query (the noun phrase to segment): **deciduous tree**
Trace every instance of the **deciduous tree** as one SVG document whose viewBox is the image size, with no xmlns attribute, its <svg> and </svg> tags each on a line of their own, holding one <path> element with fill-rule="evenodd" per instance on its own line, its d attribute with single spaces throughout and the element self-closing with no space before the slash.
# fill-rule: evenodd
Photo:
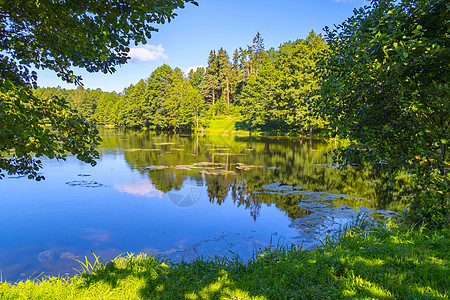
<svg viewBox="0 0 450 300">
<path fill-rule="evenodd" d="M 328 30 L 326 35 L 329 46 L 329 51 L 322 61 L 322 108 L 339 135 L 347 137 L 352 141 L 352 145 L 337 152 L 337 158 L 346 165 L 356 159 L 383 164 L 394 171 L 405 168 L 415 173 L 419 192 L 414 196 L 413 213 L 419 218 L 435 224 L 449 221 L 449 156 L 448 145 L 450 138 L 449 122 L 450 118 L 449 80 L 450 44 L 450 7 L 447 0 L 404 0 L 400 1 L 379 0 L 371 1 L 371 5 L 355 11 L 355 15 L 333 30 Z"/>
<path fill-rule="evenodd" d="M 24 174 L 31 178 L 41 179 L 37 172 L 41 166 L 40 161 L 33 158 L 42 156 L 64 158 L 69 151 L 83 161 L 94 164 L 98 154 L 95 148 L 99 141 L 96 129 L 74 113 L 63 99 L 57 98 L 42 100 L 33 95 L 31 87 L 36 87 L 37 74 L 32 68 L 53 70 L 62 80 L 81 85 L 81 77 L 74 74 L 73 67 L 83 68 L 90 72 L 114 72 L 116 66 L 126 63 L 130 44 L 146 43 L 155 29 L 154 24 L 169 21 L 175 16 L 174 9 L 183 8 L 186 3 L 196 3 L 192 0 L 144 0 L 134 1 L 124 0 L 95 1 L 85 0 L 75 1 L 53 0 L 0 0 L 0 178 L 6 174 Z"/>
</svg>

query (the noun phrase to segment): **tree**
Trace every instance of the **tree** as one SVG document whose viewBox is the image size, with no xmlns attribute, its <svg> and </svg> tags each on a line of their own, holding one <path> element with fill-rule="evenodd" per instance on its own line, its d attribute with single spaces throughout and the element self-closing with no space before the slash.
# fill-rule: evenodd
<svg viewBox="0 0 450 300">
<path fill-rule="evenodd" d="M 124 127 L 128 128 L 137 129 L 141 129 L 148 126 L 147 113 L 148 109 L 147 92 L 148 89 L 147 84 L 142 78 L 136 85 L 129 88 L 124 94 L 123 101 L 123 105 L 121 111 L 122 123 Z"/>
<path fill-rule="evenodd" d="M 314 31 L 311 31 L 306 40 L 298 40 L 294 42 L 289 42 L 282 45 L 277 53 L 277 68 L 278 72 L 276 90 L 274 95 L 277 105 L 278 115 L 278 119 L 284 120 L 285 124 L 288 129 L 298 129 L 302 134 L 304 130 L 309 129 L 309 134 L 312 135 L 314 129 L 323 127 L 324 123 L 322 118 L 312 113 L 314 109 L 311 104 L 319 95 L 318 91 L 319 87 L 318 77 L 316 73 L 316 62 L 318 55 L 327 47 L 323 39 L 320 35 L 316 35 Z"/>
<path fill-rule="evenodd" d="M 67 151 L 77 156 L 80 160 L 93 164 L 98 156 L 95 146 L 99 143 L 96 129 L 86 122 L 70 109 L 66 101 L 57 97 L 46 100 L 38 99 L 31 91 L 31 87 L 36 87 L 37 73 L 30 68 L 54 70 L 63 81 L 81 85 L 81 77 L 74 74 L 72 67 L 79 67 L 91 72 L 115 72 L 115 66 L 126 63 L 130 43 L 145 43 L 155 29 L 152 24 L 168 22 L 176 15 L 173 11 L 177 8 L 183 8 L 186 2 L 196 4 L 193 0 L 124 1 L 120 0 L 100 1 L 82 0 L 78 1 L 46 0 L 33 1 L 29 0 L 0 0 L 0 178 L 7 174 L 24 174 L 31 178 L 41 179 L 37 172 L 41 166 L 40 161 L 32 157 L 33 152 L 36 158 L 44 155 L 50 158 L 64 159 Z"/>
<path fill-rule="evenodd" d="M 247 108 L 243 112 L 248 128 L 252 130 L 256 129 L 260 129 L 269 131 L 274 119 L 276 119 L 277 104 L 274 100 L 275 86 L 279 73 L 275 67 L 275 58 L 272 52 L 265 57 L 265 60 L 257 76 L 252 76 L 242 90 L 241 99 L 242 105 Z"/>
<path fill-rule="evenodd" d="M 121 96 L 113 92 L 111 93 L 103 92 L 98 100 L 98 104 L 95 110 L 94 117 L 98 124 L 105 125 L 112 125 L 116 123 L 117 114 L 114 108 L 121 100 Z"/>
<path fill-rule="evenodd" d="M 15 85 L 6 79 L 1 79 L 0 84 L 0 178 L 5 176 L 5 173 L 12 174 L 27 175 L 30 179 L 34 178 L 39 180 L 44 177 L 38 174 L 42 162 L 31 156 L 33 152 L 36 158 L 44 155 L 50 158 L 64 159 L 67 151 L 81 160 L 93 164 L 98 154 L 95 147 L 98 143 L 97 131 L 82 119 L 78 114 L 74 114 L 64 99 L 56 97 L 46 100 L 40 100 L 32 94 L 29 88 Z"/>
<path fill-rule="evenodd" d="M 316 34 L 312 31 L 306 40 L 299 40 L 281 45 L 279 49 L 266 51 L 258 65 L 258 74 L 252 75 L 244 88 L 241 95 L 243 105 L 247 107 L 244 113 L 250 128 L 269 131 L 274 130 L 281 130 L 285 131 L 300 130 L 303 134 L 303 129 L 309 129 L 311 135 L 314 128 L 323 128 L 324 124 L 323 119 L 313 114 L 313 108 L 311 104 L 318 96 L 318 78 L 315 73 L 317 56 L 326 46 L 321 36 Z"/>
<path fill-rule="evenodd" d="M 450 58 L 450 7 L 447 0 L 404 0 L 400 1 L 378 0 L 371 2 L 371 5 L 355 11 L 355 15 L 333 30 L 327 30 L 326 36 L 330 49 L 320 62 L 322 72 L 321 105 L 323 111 L 338 134 L 349 138 L 352 143 L 348 148 L 338 150 L 336 158 L 344 164 L 352 163 L 356 159 L 373 163 L 380 163 L 394 172 L 405 167 L 415 174 L 418 191 L 415 195 L 411 211 L 412 215 L 436 225 L 449 222 L 449 153 L 448 148 L 450 111 L 448 71 Z"/>
<path fill-rule="evenodd" d="M 222 95 L 224 90 L 226 91 L 227 103 L 227 107 L 229 107 L 230 103 L 230 86 L 231 66 L 228 55 L 227 51 L 222 48 L 218 51 L 217 57 L 218 71 L 217 77 L 218 77 L 219 84 L 222 89 Z"/>
<path fill-rule="evenodd" d="M 200 92 L 201 92 L 201 85 L 205 78 L 205 69 L 204 67 L 200 67 L 195 70 L 190 70 L 188 77 L 192 86 Z"/>
<path fill-rule="evenodd" d="M 194 89 L 188 79 L 184 78 L 182 71 L 178 68 L 176 68 L 173 73 L 173 80 L 171 84 L 167 101 L 165 107 L 171 108 L 168 123 L 168 127 L 174 131 L 191 131 L 194 126 L 198 127 L 199 117 L 202 107 L 202 103 L 200 94 L 198 90 Z"/>
<path fill-rule="evenodd" d="M 216 54 L 215 50 L 212 50 L 209 55 L 208 60 L 208 66 L 206 69 L 206 74 L 204 82 L 205 84 L 205 90 L 207 90 L 209 95 L 211 95 L 212 106 L 213 105 L 214 106 L 216 101 L 217 95 L 217 94 L 220 90 L 220 85 L 218 76 L 219 72 L 219 66 L 218 57 Z"/>
<path fill-rule="evenodd" d="M 259 69 L 265 52 L 264 48 L 264 44 L 263 41 L 264 41 L 259 32 L 257 32 L 257 33 L 253 40 L 253 44 L 251 48 L 252 50 L 252 55 L 251 59 L 253 63 L 253 69 L 256 76 L 258 73 L 258 69 Z"/>
<path fill-rule="evenodd" d="M 168 117 L 169 108 L 167 105 L 171 88 L 174 78 L 174 70 L 168 65 L 164 64 L 164 65 L 158 68 L 153 72 L 148 80 L 148 88 L 149 101 L 148 105 L 150 109 L 147 112 L 149 121 L 153 125 L 149 128 L 161 130 L 166 129 L 169 120 Z"/>
</svg>

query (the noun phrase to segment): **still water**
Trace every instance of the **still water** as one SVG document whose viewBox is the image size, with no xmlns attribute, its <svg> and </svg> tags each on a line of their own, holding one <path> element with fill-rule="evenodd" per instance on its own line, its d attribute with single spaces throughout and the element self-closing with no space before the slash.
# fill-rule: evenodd
<svg viewBox="0 0 450 300">
<path fill-rule="evenodd" d="M 231 256 L 231 252 L 238 253 L 244 258 L 250 258 L 256 250 L 273 245 L 294 243 L 307 247 L 361 212 L 376 212 L 379 216 L 385 210 L 401 210 L 401 205 L 397 199 L 401 192 L 386 189 L 378 172 L 373 169 L 350 169 L 340 171 L 332 165 L 331 157 L 323 155 L 336 145 L 319 141 L 227 136 L 179 136 L 106 130 L 102 133 L 101 157 L 94 168 L 71 157 L 65 161 L 43 160 L 45 181 L 37 182 L 18 177 L 8 177 L 0 181 L 0 269 L 4 280 L 13 281 L 35 278 L 41 275 L 75 274 L 80 265 L 75 259 L 93 258 L 91 251 L 106 261 L 126 252 L 145 252 L 173 261 L 188 260 L 198 257 Z"/>
</svg>

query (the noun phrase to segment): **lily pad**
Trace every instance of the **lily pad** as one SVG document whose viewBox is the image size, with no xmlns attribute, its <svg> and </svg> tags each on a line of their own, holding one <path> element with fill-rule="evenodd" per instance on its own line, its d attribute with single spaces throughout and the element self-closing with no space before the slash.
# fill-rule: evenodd
<svg viewBox="0 0 450 300">
<path fill-rule="evenodd" d="M 149 149 L 141 149 L 137 148 L 139 149 L 130 149 L 124 150 L 124 152 L 128 152 L 143 151 L 161 151 L 161 149 L 153 149 L 155 148 Z"/>
<path fill-rule="evenodd" d="M 157 165 L 155 166 L 152 165 L 148 166 L 139 168 L 140 170 L 145 171 L 153 171 L 165 169 L 170 167 L 162 165 Z"/>
<path fill-rule="evenodd" d="M 96 188 L 102 187 L 106 186 L 102 184 L 95 181 L 89 181 L 82 180 L 78 181 L 74 181 L 66 182 L 67 185 L 74 187 L 79 187 Z"/>
</svg>

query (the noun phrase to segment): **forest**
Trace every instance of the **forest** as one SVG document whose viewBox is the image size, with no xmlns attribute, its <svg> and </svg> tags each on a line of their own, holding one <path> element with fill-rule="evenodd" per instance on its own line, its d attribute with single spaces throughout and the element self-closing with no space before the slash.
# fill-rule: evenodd
<svg viewBox="0 0 450 300">
<path fill-rule="evenodd" d="M 180 132 L 190 132 L 208 125 L 211 120 L 219 116 L 230 115 L 237 119 L 241 128 L 246 130 L 289 133 L 293 132 L 301 134 L 318 132 L 327 126 L 324 118 L 315 113 L 314 101 L 318 96 L 319 88 L 316 64 L 318 54 L 326 48 L 326 44 L 322 36 L 311 31 L 307 38 L 285 43 L 277 49 L 265 49 L 263 37 L 258 32 L 250 45 L 236 49 L 231 58 L 226 49 L 212 50 L 207 59 L 208 64 L 206 68 L 199 68 L 192 70 L 186 75 L 178 68 L 173 69 L 165 64 L 156 69 L 149 76 L 130 86 L 119 94 L 87 89 L 80 85 L 74 90 L 58 88 L 36 88 L 33 93 L 39 98 L 46 99 L 54 96 L 65 99 L 89 122 L 101 125 L 107 125 L 126 129 Z"/>
<path fill-rule="evenodd" d="M 405 197 L 405 209 L 397 219 L 380 222 L 362 217 L 349 222 L 333 238 L 326 233 L 318 246 L 306 250 L 302 245 L 272 245 L 254 251 L 248 262 L 227 248 L 234 256 L 207 260 L 201 256 L 190 262 L 173 263 L 147 254 L 128 252 L 105 262 L 90 249 L 95 259 L 92 264 L 86 256 L 73 256 L 81 265 L 80 275 L 57 274 L 10 283 L 0 269 L 0 299 L 347 299 L 448 299 L 450 282 L 450 148 L 450 91 L 449 87 L 450 37 L 450 6 L 447 0 L 370 0 L 340 24 L 324 28 L 323 35 L 311 31 L 307 37 L 285 43 L 276 48 L 266 49 L 260 33 L 236 50 L 213 49 L 207 58 L 207 66 L 184 74 L 181 69 L 163 65 L 120 93 L 84 89 L 77 68 L 92 72 L 112 73 L 129 60 L 130 47 L 146 44 L 159 25 L 169 22 L 186 6 L 199 5 L 195 0 L 113 0 L 103 1 L 9 0 L 0 2 L 0 179 L 7 184 L 22 179 L 45 179 L 41 171 L 45 159 L 72 160 L 70 156 L 94 166 L 101 157 L 97 149 L 103 137 L 96 127 L 105 126 L 128 130 L 125 134 L 137 136 L 136 145 L 129 139 L 119 139 L 117 145 L 130 145 L 123 157 L 132 168 L 150 173 L 149 177 L 164 193 L 182 186 L 181 178 L 190 176 L 200 184 L 205 183 L 209 207 L 224 207 L 230 203 L 247 208 L 255 222 L 264 206 L 276 206 L 292 221 L 307 212 L 299 205 L 304 200 L 286 195 L 258 194 L 265 181 L 259 175 L 273 172 L 279 185 L 309 184 L 313 189 L 320 182 L 336 193 L 342 187 L 363 191 L 367 197 L 385 193 Z M 265 156 L 254 155 L 258 164 L 266 163 L 271 169 L 255 173 L 227 153 L 215 154 L 225 161 L 225 169 L 231 161 L 239 173 L 249 172 L 239 179 L 211 173 L 199 178 L 197 170 L 179 169 L 165 177 L 148 166 L 163 149 L 138 149 L 139 144 L 158 131 L 181 143 L 180 133 L 200 132 L 224 116 L 233 120 L 239 129 L 276 136 L 277 145 L 269 152 L 269 143 L 261 143 L 250 149 L 244 141 L 235 147 L 265 152 Z M 54 210 L 40 211 L 41 203 L 21 202 L 14 196 L 5 196 L 4 206 L 11 202 L 12 211 L 25 211 L 25 216 L 13 221 L 5 208 L 3 231 L 12 233 L 3 245 L 13 244 L 26 236 L 33 238 L 23 252 L 10 251 L 14 256 L 27 255 L 39 247 L 54 247 L 48 238 L 55 232 L 42 230 L 44 223 L 68 233 L 90 235 L 76 214 L 76 223 L 50 222 Z M 336 149 L 329 152 L 333 166 L 316 172 L 304 163 L 319 154 L 302 142 L 317 136 L 335 138 Z M 99 197 L 102 209 L 94 210 L 90 198 L 73 201 L 97 226 L 103 225 L 102 213 L 114 226 L 123 227 L 118 213 L 105 214 L 105 207 L 114 206 L 114 200 L 106 193 Z M 37 87 L 37 70 L 51 70 L 65 82 L 77 85 L 75 90 Z M 150 240 L 161 231 L 146 230 L 145 234 L 126 230 L 127 244 L 132 238 Z M 281 134 L 301 136 L 298 140 L 304 152 L 283 145 Z M 54 192 L 53 187 L 40 194 L 29 188 L 49 181 L 16 188 L 27 191 L 26 202 L 38 194 L 44 198 Z M 174 149 L 166 158 L 177 165 L 182 165 L 183 149 Z M 372 189 L 355 180 L 358 167 L 370 165 L 364 175 Z M 37 242 L 38 236 L 17 234 L 17 229 L 40 229 L 43 239 Z M 68 200 L 62 196 L 55 208 L 65 212 Z M 26 226 L 32 217 L 42 217 L 42 221 Z M 387 208 L 388 203 L 372 204 L 376 208 Z M 100 231 L 95 243 L 108 235 Z M 125 222 L 141 227 L 132 217 Z M 206 153 L 212 139 L 198 153 Z M 122 201 L 129 206 L 135 206 L 138 201 Z M 391 186 L 401 186 L 398 192 L 390 192 Z M 240 136 L 226 136 L 239 142 Z M 107 173 L 116 173 L 112 164 Z M 20 271 L 22 263 L 12 266 Z M 235 221 L 227 216 L 227 225 Z M 78 173 L 76 178 L 91 175 Z M 375 179 L 383 171 L 382 180 Z"/>
<path fill-rule="evenodd" d="M 164 65 L 156 69 L 150 76 L 127 88 L 120 94 L 103 92 L 99 90 L 85 90 L 80 85 L 75 91 L 57 88 L 33 89 L 34 96 L 41 99 L 63 98 L 91 124 L 112 126 L 127 129 L 173 132 L 190 132 L 206 128 L 212 120 L 225 116 L 233 116 L 237 128 L 250 131 L 292 135 L 338 137 L 348 142 L 346 146 L 333 150 L 334 160 L 343 168 L 350 165 L 371 164 L 382 166 L 390 175 L 406 170 L 412 174 L 418 190 L 411 195 L 410 217 L 416 221 L 424 220 L 436 226 L 448 225 L 450 184 L 448 142 L 450 138 L 449 122 L 450 118 L 448 74 L 449 51 L 448 18 L 450 10 L 443 1 L 405 1 L 400 3 L 385 1 L 355 10 L 354 15 L 334 29 L 325 28 L 323 36 L 312 31 L 306 38 L 284 43 L 277 48 L 265 49 L 263 37 L 258 31 L 251 44 L 235 50 L 231 58 L 226 49 L 211 50 L 205 68 L 197 68 L 186 75 L 179 69 Z"/>
</svg>

